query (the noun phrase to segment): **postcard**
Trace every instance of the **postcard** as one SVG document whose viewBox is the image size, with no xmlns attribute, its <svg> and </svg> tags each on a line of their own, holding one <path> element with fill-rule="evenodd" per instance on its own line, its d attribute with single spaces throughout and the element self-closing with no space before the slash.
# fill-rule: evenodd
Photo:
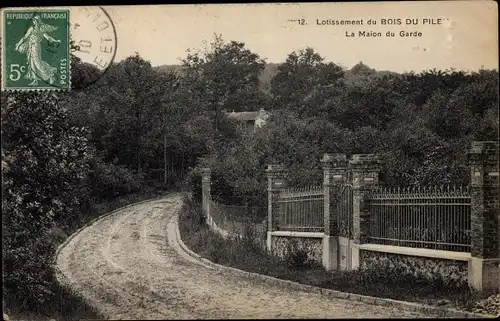
<svg viewBox="0 0 500 321">
<path fill-rule="evenodd" d="M 365 318 L 492 317 L 500 314 L 500 276 L 499 141 L 498 6 L 495 1 L 439 1 L 77 6 L 3 8 L 1 14 L 2 221 L 4 320 L 113 319 Z"/>
</svg>

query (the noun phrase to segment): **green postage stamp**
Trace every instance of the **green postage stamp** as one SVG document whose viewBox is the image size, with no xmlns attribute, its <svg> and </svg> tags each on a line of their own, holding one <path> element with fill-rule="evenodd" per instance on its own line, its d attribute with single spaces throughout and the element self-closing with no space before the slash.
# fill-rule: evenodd
<svg viewBox="0 0 500 321">
<path fill-rule="evenodd" d="M 7 9 L 3 10 L 2 74 L 2 90 L 70 90 L 70 59 L 69 22 L 69 10 L 65 9 Z"/>
</svg>

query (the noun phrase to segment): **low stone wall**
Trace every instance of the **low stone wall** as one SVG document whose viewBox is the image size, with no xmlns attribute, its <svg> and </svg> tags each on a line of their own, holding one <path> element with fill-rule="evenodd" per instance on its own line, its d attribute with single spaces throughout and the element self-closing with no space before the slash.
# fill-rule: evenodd
<svg viewBox="0 0 500 321">
<path fill-rule="evenodd" d="M 322 263 L 322 238 L 316 237 L 306 237 L 302 236 L 298 237 L 294 236 L 281 236 L 271 235 L 271 243 L 272 249 L 277 255 L 281 256 L 285 254 L 287 250 L 293 249 L 298 250 L 304 250 L 308 256 L 308 260 L 310 260 L 320 264 Z"/>
<path fill-rule="evenodd" d="M 365 250 L 360 250 L 360 267 L 365 268 L 384 267 L 388 266 L 394 268 L 400 269 L 406 273 L 416 275 L 414 276 L 420 275 L 431 278 L 435 277 L 437 275 L 441 276 L 444 280 L 456 283 L 467 282 L 468 280 L 468 261 L 452 260 L 437 258 L 422 257 Z"/>
</svg>

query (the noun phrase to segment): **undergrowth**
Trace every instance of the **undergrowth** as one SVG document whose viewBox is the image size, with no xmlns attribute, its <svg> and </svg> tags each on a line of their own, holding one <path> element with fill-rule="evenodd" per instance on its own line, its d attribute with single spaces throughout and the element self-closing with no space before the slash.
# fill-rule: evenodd
<svg viewBox="0 0 500 321">
<path fill-rule="evenodd" d="M 274 253 L 270 253 L 254 241 L 252 237 L 236 238 L 224 238 L 211 230 L 206 223 L 200 204 L 194 202 L 186 197 L 180 214 L 179 225 L 182 240 L 189 248 L 203 257 L 213 262 L 251 272 L 267 275 L 308 285 L 340 291 L 370 296 L 423 303 L 435 305 L 447 304 L 471 311 L 476 301 L 486 295 L 481 295 L 470 290 L 467 284 L 449 282 L 441 278 L 430 279 L 423 276 L 416 276 L 404 273 L 393 268 L 381 266 L 351 271 L 326 271 L 322 266 L 309 259 L 308 253 L 292 245 L 288 247 L 283 255 L 279 256 Z"/>
</svg>

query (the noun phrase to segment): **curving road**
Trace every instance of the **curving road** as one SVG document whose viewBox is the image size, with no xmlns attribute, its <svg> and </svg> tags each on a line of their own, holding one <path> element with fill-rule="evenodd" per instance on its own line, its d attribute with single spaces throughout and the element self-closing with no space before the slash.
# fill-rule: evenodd
<svg viewBox="0 0 500 321">
<path fill-rule="evenodd" d="M 178 212 L 181 206 L 181 194 L 173 194 L 164 198 L 135 205 L 118 211 L 96 222 L 79 233 L 60 251 L 57 260 L 61 280 L 83 296 L 106 316 L 113 319 L 194 319 L 231 318 L 303 318 L 426 317 L 422 314 L 357 302 L 323 297 L 317 294 L 282 288 L 229 274 L 224 274 L 199 263 L 182 251 L 175 237 L 175 223 L 172 219 Z"/>
</svg>

